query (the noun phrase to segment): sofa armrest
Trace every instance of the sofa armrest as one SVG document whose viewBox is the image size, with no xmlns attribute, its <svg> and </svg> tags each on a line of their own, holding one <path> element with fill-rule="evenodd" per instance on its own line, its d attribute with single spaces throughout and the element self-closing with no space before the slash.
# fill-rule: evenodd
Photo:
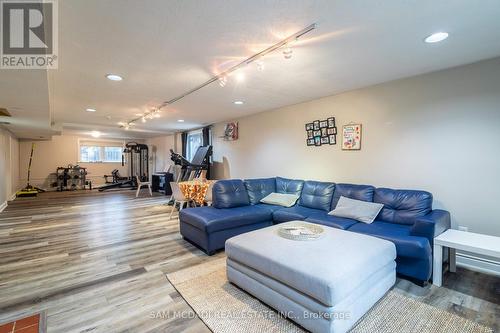
<svg viewBox="0 0 500 333">
<path fill-rule="evenodd" d="M 411 229 L 410 234 L 412 236 L 419 236 L 428 238 L 431 246 L 433 246 L 433 239 L 451 227 L 451 219 L 450 214 L 448 211 L 436 209 L 432 211 L 428 214 L 422 217 L 418 218 Z"/>
</svg>

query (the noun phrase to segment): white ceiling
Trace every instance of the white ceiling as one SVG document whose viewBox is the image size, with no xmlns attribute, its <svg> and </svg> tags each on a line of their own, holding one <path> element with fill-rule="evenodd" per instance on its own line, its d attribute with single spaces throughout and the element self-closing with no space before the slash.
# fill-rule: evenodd
<svg viewBox="0 0 500 333">
<path fill-rule="evenodd" d="M 500 55 L 500 2 L 496 0 L 471 1 L 467 0 L 431 0 L 271 1 L 181 0 L 175 1 L 153 0 L 59 0 L 59 69 L 47 72 L 27 70 L 0 70 L 0 107 L 7 107 L 13 116 L 8 127 L 20 137 L 34 137 L 53 134 L 65 129 L 85 133 L 98 129 L 107 135 L 144 138 L 238 117 L 378 83 L 465 64 Z M 224 89 L 215 83 L 185 98 L 164 110 L 161 117 L 126 132 L 118 128 L 117 122 L 127 120 L 202 83 L 215 74 L 312 23 L 317 23 L 317 29 L 306 35 L 295 45 L 292 59 L 286 61 L 279 52 L 264 57 L 264 71 L 258 71 L 253 64 L 244 69 L 245 80 L 239 83 L 232 77 Z M 450 38 L 439 44 L 424 44 L 423 38 L 436 31 L 450 32 Z M 116 73 L 124 77 L 123 82 L 111 82 L 104 77 L 108 73 Z M 233 106 L 233 100 L 245 100 L 244 106 Z M 97 113 L 83 111 L 89 107 L 97 108 Z M 176 119 L 185 119 L 185 123 L 178 123 Z"/>
</svg>

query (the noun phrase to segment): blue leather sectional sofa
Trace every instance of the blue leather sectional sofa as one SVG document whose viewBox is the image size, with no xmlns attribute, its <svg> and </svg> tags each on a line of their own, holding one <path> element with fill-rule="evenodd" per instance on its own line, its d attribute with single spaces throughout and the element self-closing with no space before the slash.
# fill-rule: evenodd
<svg viewBox="0 0 500 333">
<path fill-rule="evenodd" d="M 376 188 L 370 185 L 338 184 L 325 182 L 294 180 L 277 177 L 275 178 L 240 180 L 220 180 L 213 185 L 213 206 L 209 207 L 190 208 L 182 210 L 180 214 L 180 231 L 183 237 L 204 250 L 210 255 L 223 248 L 227 239 L 240 234 L 275 224 L 293 220 L 301 220 L 355 232 L 371 235 L 391 241 L 397 246 L 397 273 L 421 281 L 428 281 L 432 272 L 432 253 L 433 239 L 450 227 L 450 215 L 448 211 L 432 209 L 433 198 L 431 193 L 423 191 Z M 341 196 L 364 201 L 383 203 L 384 207 L 373 223 L 369 224 L 346 218 L 336 217 L 326 214 L 334 209 Z M 259 203 L 261 199 L 272 192 L 297 194 L 301 196 L 294 207 L 287 208 Z"/>
</svg>

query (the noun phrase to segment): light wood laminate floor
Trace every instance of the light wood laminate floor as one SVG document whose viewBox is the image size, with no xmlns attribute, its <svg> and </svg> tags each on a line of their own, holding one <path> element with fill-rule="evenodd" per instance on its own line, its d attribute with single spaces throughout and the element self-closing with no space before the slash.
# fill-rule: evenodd
<svg viewBox="0 0 500 333">
<path fill-rule="evenodd" d="M 167 220 L 171 208 L 165 205 L 166 197 L 158 194 L 151 198 L 144 190 L 141 197 L 136 199 L 132 190 L 108 192 L 86 191 L 44 193 L 35 198 L 20 198 L 10 203 L 6 210 L 0 214 L 0 323 L 39 311 L 46 311 L 48 333 L 91 332 L 210 332 L 197 316 L 186 315 L 193 311 L 168 281 L 165 274 L 224 256 L 223 252 L 210 257 L 182 239 L 179 233 L 177 218 Z M 398 280 L 396 287 L 411 297 L 434 306 L 442 308 L 499 330 L 500 306 L 500 278 L 459 269 L 457 273 L 447 275 L 441 288 L 430 286 L 421 288 L 405 280 Z"/>
</svg>

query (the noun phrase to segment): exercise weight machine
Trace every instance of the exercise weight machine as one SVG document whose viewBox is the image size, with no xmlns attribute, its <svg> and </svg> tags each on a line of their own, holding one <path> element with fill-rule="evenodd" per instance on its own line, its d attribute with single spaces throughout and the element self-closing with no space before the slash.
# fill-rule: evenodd
<svg viewBox="0 0 500 333">
<path fill-rule="evenodd" d="M 103 191 L 114 188 L 127 188 L 136 189 L 138 185 L 136 177 L 139 177 L 139 181 L 145 182 L 149 180 L 149 150 L 147 145 L 134 142 L 128 142 L 125 146 L 122 155 L 122 166 L 129 165 L 129 173 L 128 177 L 117 177 L 113 177 L 113 183 L 101 186 L 98 191 Z"/>
<path fill-rule="evenodd" d="M 52 187 L 56 187 L 58 191 L 72 191 L 80 189 L 88 189 L 92 190 L 92 183 L 86 179 L 88 173 L 86 168 L 78 165 L 74 166 L 70 164 L 66 167 L 58 167 L 54 175 L 56 181 L 52 183 Z"/>
<path fill-rule="evenodd" d="M 107 184 L 113 184 L 117 183 L 121 181 L 128 180 L 128 177 L 122 177 L 118 169 L 114 169 L 111 173 L 111 175 L 104 175 L 106 185 Z M 108 178 L 112 178 L 112 181 L 109 181 Z"/>
</svg>

